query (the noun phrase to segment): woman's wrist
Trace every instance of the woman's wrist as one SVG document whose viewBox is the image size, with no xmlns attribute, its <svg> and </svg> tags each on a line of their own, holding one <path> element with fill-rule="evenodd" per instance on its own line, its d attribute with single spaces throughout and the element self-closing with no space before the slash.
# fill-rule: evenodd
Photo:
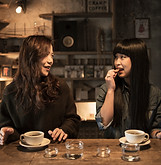
<svg viewBox="0 0 161 165">
<path fill-rule="evenodd" d="M 107 93 L 114 93 L 115 89 L 111 88 L 107 90 Z"/>
</svg>

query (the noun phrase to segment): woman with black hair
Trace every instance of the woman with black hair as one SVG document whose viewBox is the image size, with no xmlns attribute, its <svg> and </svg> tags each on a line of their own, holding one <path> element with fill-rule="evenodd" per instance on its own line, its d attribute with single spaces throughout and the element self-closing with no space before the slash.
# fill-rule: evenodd
<svg viewBox="0 0 161 165">
<path fill-rule="evenodd" d="M 147 48 L 145 42 L 140 39 L 135 38 L 131 39 L 125 39 L 117 43 L 115 47 L 113 52 L 114 58 L 114 69 L 109 70 L 106 75 L 105 80 L 106 83 L 101 86 L 96 102 L 96 110 L 97 108 L 96 119 L 97 123 L 100 129 L 105 129 L 105 138 L 119 138 L 124 136 L 124 131 L 128 129 L 140 129 L 150 134 L 152 138 L 161 138 L 161 90 L 157 87 L 149 83 L 149 61 L 147 52 Z"/>
<path fill-rule="evenodd" d="M 80 118 L 76 113 L 76 107 L 73 98 L 67 85 L 63 80 L 51 75 L 50 70 L 52 66 L 53 62 L 53 51 L 52 42 L 49 38 L 45 36 L 34 35 L 26 38 L 24 41 L 20 51 L 19 58 L 19 64 L 17 72 L 13 80 L 5 89 L 0 107 L 0 144 L 3 145 L 6 140 L 10 141 L 19 139 L 19 135 L 25 132 L 35 130 L 40 130 L 44 132 L 46 137 L 56 140 L 61 141 L 67 138 L 76 138 L 78 133 L 79 128 Z"/>
</svg>

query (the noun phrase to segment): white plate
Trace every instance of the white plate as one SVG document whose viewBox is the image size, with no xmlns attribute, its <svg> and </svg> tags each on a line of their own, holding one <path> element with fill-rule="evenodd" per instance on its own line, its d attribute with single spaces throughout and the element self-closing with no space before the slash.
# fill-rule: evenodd
<svg viewBox="0 0 161 165">
<path fill-rule="evenodd" d="M 50 144 L 50 140 L 46 138 L 44 138 L 41 144 L 37 146 L 25 144 L 20 141 L 19 142 L 20 145 L 29 149 L 38 149 L 47 145 Z"/>
<path fill-rule="evenodd" d="M 119 139 L 120 143 L 124 143 L 122 144 L 126 143 L 130 143 L 126 140 L 126 137 L 122 137 Z M 140 143 L 138 144 L 141 146 L 147 145 L 150 144 L 151 141 L 149 139 L 148 141 Z"/>
</svg>

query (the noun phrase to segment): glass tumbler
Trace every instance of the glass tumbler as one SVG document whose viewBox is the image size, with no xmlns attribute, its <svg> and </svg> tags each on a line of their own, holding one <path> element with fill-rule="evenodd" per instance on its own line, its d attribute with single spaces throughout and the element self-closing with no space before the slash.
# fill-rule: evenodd
<svg viewBox="0 0 161 165">
<path fill-rule="evenodd" d="M 140 145 L 136 143 L 137 144 L 128 143 L 123 144 L 121 145 L 122 149 L 122 159 L 126 161 L 132 162 L 135 161 L 139 161 L 140 159 L 139 153 L 140 149 Z"/>
</svg>

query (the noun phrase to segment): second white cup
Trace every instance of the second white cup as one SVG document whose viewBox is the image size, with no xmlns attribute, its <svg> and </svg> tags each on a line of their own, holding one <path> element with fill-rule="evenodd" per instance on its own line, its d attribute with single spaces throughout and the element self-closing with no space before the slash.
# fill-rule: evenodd
<svg viewBox="0 0 161 165">
<path fill-rule="evenodd" d="M 126 130 L 125 133 L 126 140 L 130 143 L 140 143 L 145 142 L 149 140 L 149 134 L 144 132 L 145 131 L 133 129 L 129 129 L 131 130 Z"/>
</svg>

